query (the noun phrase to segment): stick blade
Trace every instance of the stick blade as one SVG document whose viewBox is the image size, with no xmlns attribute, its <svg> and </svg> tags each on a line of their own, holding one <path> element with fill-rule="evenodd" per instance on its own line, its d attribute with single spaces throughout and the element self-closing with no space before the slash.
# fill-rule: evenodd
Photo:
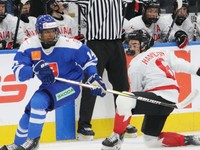
<svg viewBox="0 0 200 150">
<path fill-rule="evenodd" d="M 184 108 L 185 107 L 191 103 L 199 93 L 200 92 L 196 89 L 194 90 L 181 102 L 177 104 L 176 105 L 178 109 Z"/>
</svg>

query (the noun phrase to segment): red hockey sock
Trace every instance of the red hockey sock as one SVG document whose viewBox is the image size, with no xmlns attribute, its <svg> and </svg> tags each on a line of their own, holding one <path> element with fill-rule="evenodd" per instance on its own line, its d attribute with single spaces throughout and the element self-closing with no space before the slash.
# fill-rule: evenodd
<svg viewBox="0 0 200 150">
<path fill-rule="evenodd" d="M 130 121 L 131 117 L 131 116 L 126 120 L 124 122 L 124 116 L 125 115 L 121 116 L 117 113 L 115 114 L 114 127 L 114 132 L 118 134 L 120 134 L 124 132 L 125 132 L 126 128 L 128 125 Z"/>
<path fill-rule="evenodd" d="M 169 132 L 162 132 L 159 137 L 159 140 L 163 140 L 162 141 L 163 146 L 173 147 L 178 146 L 186 146 L 184 142 L 184 137 L 186 136 L 177 133 Z"/>
</svg>

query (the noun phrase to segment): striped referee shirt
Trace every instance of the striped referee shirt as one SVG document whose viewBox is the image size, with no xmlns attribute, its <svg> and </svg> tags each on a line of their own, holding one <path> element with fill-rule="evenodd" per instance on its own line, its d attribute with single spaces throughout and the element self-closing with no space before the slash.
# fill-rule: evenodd
<svg viewBox="0 0 200 150">
<path fill-rule="evenodd" d="M 122 2 L 123 0 L 74 0 L 65 0 L 67 1 L 71 1 L 75 2 L 79 5 L 81 9 L 81 13 L 82 13 L 87 24 L 86 36 L 87 40 L 110 40 L 121 39 L 122 25 Z M 62 1 L 66 1 L 64 0 L 59 0 Z"/>
</svg>

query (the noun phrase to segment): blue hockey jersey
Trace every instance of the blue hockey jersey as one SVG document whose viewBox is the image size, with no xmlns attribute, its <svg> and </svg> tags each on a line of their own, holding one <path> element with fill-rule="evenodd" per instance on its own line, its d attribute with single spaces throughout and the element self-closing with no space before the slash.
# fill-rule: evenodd
<svg viewBox="0 0 200 150">
<path fill-rule="evenodd" d="M 71 80 L 78 81 L 82 81 L 85 72 L 89 77 L 97 73 L 96 65 L 97 63 L 97 57 L 88 47 L 77 40 L 64 37 L 60 36 L 56 44 L 53 48 L 52 52 L 48 54 L 45 53 L 40 41 L 38 35 L 37 35 L 30 38 L 23 42 L 16 54 L 14 58 L 14 62 L 13 69 L 17 81 L 25 81 L 29 79 L 34 77 L 33 67 L 38 61 L 43 60 L 48 63 L 53 71 L 55 76 Z M 56 107 L 63 105 L 66 101 L 70 99 L 75 99 L 79 95 L 80 91 L 80 87 L 76 85 L 73 85 L 56 81 L 55 83 L 48 85 L 44 85 L 42 84 L 38 90 L 44 90 L 53 97 L 55 105 L 53 109 Z"/>
</svg>

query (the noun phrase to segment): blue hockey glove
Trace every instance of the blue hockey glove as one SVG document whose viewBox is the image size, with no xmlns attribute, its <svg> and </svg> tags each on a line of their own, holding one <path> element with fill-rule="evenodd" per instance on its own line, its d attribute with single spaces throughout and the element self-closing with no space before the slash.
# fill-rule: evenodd
<svg viewBox="0 0 200 150">
<path fill-rule="evenodd" d="M 87 83 L 93 85 L 97 87 L 93 89 L 91 89 L 93 95 L 98 96 L 104 97 L 106 93 L 106 87 L 104 83 L 102 81 L 101 77 L 99 75 L 95 74 L 91 76 L 87 81 Z"/>
<path fill-rule="evenodd" d="M 54 83 L 55 79 L 55 77 L 53 73 L 52 69 L 50 69 L 49 65 L 47 63 L 46 64 L 44 60 L 40 60 L 34 67 L 33 70 L 34 72 L 37 76 L 42 82 L 42 83 L 47 85 L 53 83 Z"/>
</svg>

